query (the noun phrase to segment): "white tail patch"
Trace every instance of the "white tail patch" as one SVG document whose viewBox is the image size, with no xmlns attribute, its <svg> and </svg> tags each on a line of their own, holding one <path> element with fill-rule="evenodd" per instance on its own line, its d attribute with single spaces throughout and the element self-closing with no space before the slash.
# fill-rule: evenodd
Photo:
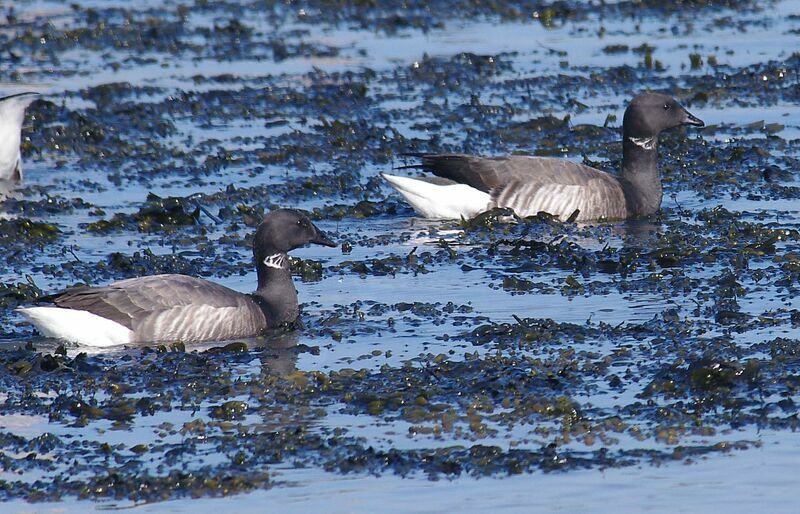
<svg viewBox="0 0 800 514">
<path fill-rule="evenodd" d="M 487 210 L 490 199 L 489 194 L 464 184 L 441 185 L 413 178 L 381 174 L 383 178 L 399 192 L 418 213 L 427 218 L 442 219 L 468 219 L 483 211 Z"/>
<path fill-rule="evenodd" d="M 98 347 L 106 347 L 131 343 L 133 332 L 125 326 L 87 311 L 68 309 L 57 307 L 29 307 L 15 309 L 35 325 L 42 335 L 84 345 Z"/>
</svg>

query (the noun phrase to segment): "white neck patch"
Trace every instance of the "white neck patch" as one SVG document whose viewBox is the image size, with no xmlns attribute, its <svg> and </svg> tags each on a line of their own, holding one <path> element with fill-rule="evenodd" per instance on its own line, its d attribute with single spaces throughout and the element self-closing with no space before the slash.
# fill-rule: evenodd
<svg viewBox="0 0 800 514">
<path fill-rule="evenodd" d="M 281 253 L 277 253 L 269 255 L 262 261 L 264 265 L 270 268 L 279 269 L 283 269 L 288 268 L 288 255 Z"/>
<path fill-rule="evenodd" d="M 657 137 L 656 136 L 648 138 L 638 138 L 630 137 L 627 139 L 634 144 L 646 150 L 653 150 L 657 145 Z"/>
</svg>

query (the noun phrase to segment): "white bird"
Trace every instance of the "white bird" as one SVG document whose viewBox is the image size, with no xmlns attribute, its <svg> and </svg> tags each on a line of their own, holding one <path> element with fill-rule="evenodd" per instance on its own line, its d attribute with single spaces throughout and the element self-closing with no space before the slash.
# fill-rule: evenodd
<svg viewBox="0 0 800 514">
<path fill-rule="evenodd" d="M 0 182 L 5 181 L 19 182 L 22 178 L 22 171 L 20 150 L 22 125 L 24 120 L 25 109 L 40 95 L 34 92 L 26 92 L 0 98 Z"/>
</svg>

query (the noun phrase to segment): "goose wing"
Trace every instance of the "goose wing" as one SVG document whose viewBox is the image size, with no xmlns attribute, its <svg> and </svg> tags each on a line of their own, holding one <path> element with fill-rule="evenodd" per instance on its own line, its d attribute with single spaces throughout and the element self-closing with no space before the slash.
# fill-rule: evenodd
<svg viewBox="0 0 800 514">
<path fill-rule="evenodd" d="M 87 311 L 118 323 L 132 330 L 136 330 L 136 323 L 150 316 L 179 307 L 204 306 L 215 308 L 233 307 L 237 308 L 247 306 L 251 301 L 248 296 L 215 283 L 185 275 L 168 274 L 133 278 L 119 281 L 103 287 L 80 287 L 68 289 L 63 292 L 48 298 L 59 307 Z"/>
<path fill-rule="evenodd" d="M 582 185 L 552 183 L 511 181 L 496 189 L 492 190 L 489 208 L 500 207 L 511 208 L 518 215 L 522 217 L 532 216 L 544 212 L 557 217 L 563 221 L 586 221 L 600 219 L 624 219 L 628 216 L 624 195 L 618 184 L 596 179 Z"/>
<path fill-rule="evenodd" d="M 491 195 L 491 207 L 510 207 L 520 216 L 534 215 L 540 212 L 546 212 L 567 221 L 578 210 L 577 221 L 600 218 L 613 219 L 623 219 L 627 217 L 627 207 L 623 190 L 617 178 L 605 172 L 577 163 L 562 159 L 528 156 L 512 156 L 487 158 L 460 154 L 421 154 L 422 162 L 419 167 L 440 177 L 470 186 Z"/>
</svg>

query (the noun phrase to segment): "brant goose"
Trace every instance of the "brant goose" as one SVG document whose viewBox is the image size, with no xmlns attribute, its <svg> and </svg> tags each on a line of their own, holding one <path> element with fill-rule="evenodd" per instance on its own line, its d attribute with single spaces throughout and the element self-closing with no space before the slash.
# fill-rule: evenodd
<svg viewBox="0 0 800 514">
<path fill-rule="evenodd" d="M 139 277 L 116 282 L 104 287 L 75 287 L 42 299 L 55 305 L 26 307 L 17 309 L 34 324 L 43 335 L 91 346 L 108 346 L 130 343 L 169 341 L 195 342 L 252 336 L 267 328 L 273 328 L 294 321 L 299 314 L 297 293 L 292 282 L 287 252 L 309 243 L 331 246 L 336 245 L 301 212 L 289 209 L 271 211 L 257 228 L 253 246 L 258 282 L 257 290 L 251 294 L 244 294 L 202 279 L 176 274 L 168 274 Z"/>
<path fill-rule="evenodd" d="M 410 154 L 422 159 L 421 164 L 404 167 L 420 168 L 438 176 L 430 178 L 413 178 L 381 174 L 422 215 L 429 218 L 448 219 L 470 218 L 479 213 L 496 207 L 511 208 L 521 217 L 531 216 L 543 211 L 564 221 L 619 220 L 652 214 L 660 208 L 662 197 L 662 186 L 657 164 L 658 137 L 661 131 L 683 125 L 703 126 L 704 122 L 692 115 L 670 96 L 654 93 L 645 93 L 634 98 L 625 112 L 623 122 L 623 154 L 621 175 L 615 176 L 588 166 L 561 159 L 529 156 L 513 156 L 489 158 L 458 154 Z"/>
<path fill-rule="evenodd" d="M 40 95 L 34 92 L 26 92 L 0 98 L 0 181 L 20 181 L 22 177 L 20 148 L 21 140 L 21 131 L 26 107 Z"/>
</svg>

